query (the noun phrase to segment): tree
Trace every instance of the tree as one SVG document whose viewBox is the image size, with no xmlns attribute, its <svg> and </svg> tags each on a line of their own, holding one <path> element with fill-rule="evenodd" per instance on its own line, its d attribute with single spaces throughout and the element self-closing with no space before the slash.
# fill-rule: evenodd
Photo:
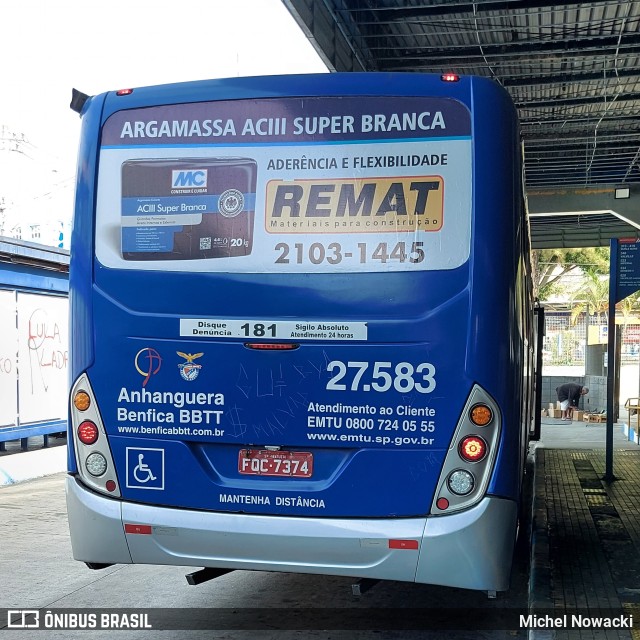
<svg viewBox="0 0 640 640">
<path fill-rule="evenodd" d="M 574 293 L 572 301 L 571 318 L 572 324 L 574 324 L 582 313 L 597 315 L 599 325 L 602 317 L 607 321 L 608 315 L 609 289 L 609 278 L 592 272 L 586 272 L 583 283 L 579 289 Z"/>
<path fill-rule="evenodd" d="M 571 320 L 573 325 L 582 313 L 588 313 L 597 317 L 599 324 L 601 319 L 608 320 L 609 302 L 609 278 L 593 273 L 586 273 L 582 286 L 572 296 Z M 637 313 L 640 308 L 640 291 L 624 298 L 615 305 L 616 312 L 622 315 L 623 325 L 627 325 L 631 317 Z"/>
<path fill-rule="evenodd" d="M 535 294 L 539 299 L 544 300 L 554 293 L 562 277 L 574 271 L 580 270 L 586 274 L 603 275 L 609 273 L 609 249 L 605 247 L 597 247 L 593 248 L 567 249 L 545 249 L 532 251 L 532 263 Z"/>
<path fill-rule="evenodd" d="M 635 316 L 640 308 L 640 292 L 636 292 L 624 298 L 616 304 L 616 310 L 622 314 L 623 320 L 623 324 L 627 324 L 632 316 Z"/>
</svg>

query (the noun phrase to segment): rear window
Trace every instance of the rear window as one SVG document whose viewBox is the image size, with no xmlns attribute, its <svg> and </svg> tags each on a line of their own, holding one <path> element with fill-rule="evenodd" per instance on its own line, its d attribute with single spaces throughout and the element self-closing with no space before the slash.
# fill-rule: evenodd
<svg viewBox="0 0 640 640">
<path fill-rule="evenodd" d="M 205 102 L 143 108 L 114 113 L 103 126 L 100 155 L 96 228 L 96 255 L 101 264 L 112 268 L 231 273 L 341 273 L 439 270 L 458 267 L 469 258 L 471 220 L 471 127 L 469 111 L 460 102 L 445 98 L 387 97 L 317 97 Z"/>
</svg>

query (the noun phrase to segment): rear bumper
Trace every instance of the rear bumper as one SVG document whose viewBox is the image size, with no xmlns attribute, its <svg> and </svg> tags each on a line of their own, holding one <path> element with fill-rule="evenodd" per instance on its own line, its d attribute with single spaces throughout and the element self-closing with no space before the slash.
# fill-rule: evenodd
<svg viewBox="0 0 640 640">
<path fill-rule="evenodd" d="M 345 519 L 284 517 L 193 511 L 120 502 L 90 491 L 73 477 L 68 475 L 66 484 L 68 513 L 74 559 L 95 563 L 127 563 L 210 567 L 308 573 L 422 582 L 482 590 L 506 590 L 508 586 L 516 523 L 516 504 L 510 501 L 487 497 L 476 507 L 455 515 L 435 518 L 383 519 Z M 142 533 L 125 533 L 125 525 L 143 525 Z"/>
</svg>

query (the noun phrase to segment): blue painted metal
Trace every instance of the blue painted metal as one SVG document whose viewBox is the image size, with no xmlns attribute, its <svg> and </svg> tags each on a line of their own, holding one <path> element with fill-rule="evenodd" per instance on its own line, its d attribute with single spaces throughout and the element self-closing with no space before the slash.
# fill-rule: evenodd
<svg viewBox="0 0 640 640">
<path fill-rule="evenodd" d="M 0 237 L 0 288 L 42 293 L 63 294 L 68 294 L 68 273 L 70 258 L 68 251 L 13 239 Z"/>
<path fill-rule="evenodd" d="M 108 93 L 89 99 L 84 108 L 71 272 L 72 334 L 72 380 L 87 372 L 100 406 L 125 499 L 161 505 L 223 511 L 342 517 L 379 517 L 427 515 L 435 486 L 458 418 L 473 384 L 480 384 L 501 406 L 503 428 L 496 467 L 489 485 L 489 494 L 517 500 L 522 466 L 523 329 L 516 311 L 518 273 L 522 268 L 525 229 L 522 205 L 518 128 L 515 110 L 505 91 L 490 80 L 462 77 L 459 83 L 443 84 L 438 78 L 403 74 L 357 74 L 240 78 L 136 89 L 129 97 Z M 368 96 L 444 97 L 458 101 L 471 113 L 473 181 L 471 255 L 462 265 L 447 270 L 388 273 L 195 273 L 108 268 L 94 258 L 94 226 L 99 147 L 103 124 L 123 110 L 218 100 L 259 100 L 295 96 L 361 96 L 364 105 Z M 179 319 L 188 318 L 325 318 L 368 323 L 368 341 L 344 343 L 303 342 L 298 350 L 282 352 L 250 352 L 238 338 L 208 340 L 179 338 Z M 389 450 L 379 441 L 309 441 L 307 417 L 309 401 L 322 405 L 355 404 L 374 408 L 377 419 L 388 406 L 435 406 L 439 426 L 428 448 L 411 441 Z M 430 396 L 404 392 L 337 394 L 327 391 L 329 361 L 436 363 L 438 389 Z M 239 449 L 266 446 L 313 451 L 316 466 L 311 480 L 239 476 L 237 468 Z M 127 482 L 130 451 L 163 449 L 164 488 L 155 491 Z M 216 410 L 216 405 L 154 399 L 153 393 L 218 394 L 223 400 L 224 418 L 200 415 L 203 427 L 222 431 L 214 437 L 179 431 L 184 410 L 193 426 L 193 410 Z M 202 353 L 200 376 L 188 382 L 179 378 L 180 353 Z M 256 496 L 269 499 L 229 504 L 222 504 L 220 495 Z M 324 512 L 296 501 L 299 496 L 324 502 Z M 140 354 L 157 354 L 162 360 L 148 361 L 149 372 L 140 368 Z M 151 395 L 129 399 L 130 390 L 144 391 Z M 70 445 L 70 472 L 76 472 L 75 458 Z M 385 435 L 376 419 L 374 435 Z M 119 427 L 138 424 L 126 434 Z M 177 421 L 166 424 L 169 412 Z"/>
<path fill-rule="evenodd" d="M 4 427 L 0 428 L 0 443 L 27 439 L 31 437 L 50 435 L 56 433 L 67 432 L 67 420 L 55 420 L 16 426 Z M 26 441 L 22 446 L 26 448 Z"/>
</svg>

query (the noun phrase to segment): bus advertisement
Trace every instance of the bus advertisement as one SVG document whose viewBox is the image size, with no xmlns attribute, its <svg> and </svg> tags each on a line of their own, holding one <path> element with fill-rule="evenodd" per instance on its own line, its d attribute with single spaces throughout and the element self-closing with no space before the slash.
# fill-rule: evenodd
<svg viewBox="0 0 640 640">
<path fill-rule="evenodd" d="M 533 332 L 527 225 L 523 208 L 518 123 L 514 107 L 505 91 L 485 78 L 357 73 L 227 79 L 168 85 L 75 97 L 82 124 L 70 279 L 72 376 L 67 501 L 74 557 L 94 569 L 117 563 L 192 565 L 205 568 L 285 571 L 419 582 L 492 591 L 508 589 L 532 403 Z"/>
</svg>

